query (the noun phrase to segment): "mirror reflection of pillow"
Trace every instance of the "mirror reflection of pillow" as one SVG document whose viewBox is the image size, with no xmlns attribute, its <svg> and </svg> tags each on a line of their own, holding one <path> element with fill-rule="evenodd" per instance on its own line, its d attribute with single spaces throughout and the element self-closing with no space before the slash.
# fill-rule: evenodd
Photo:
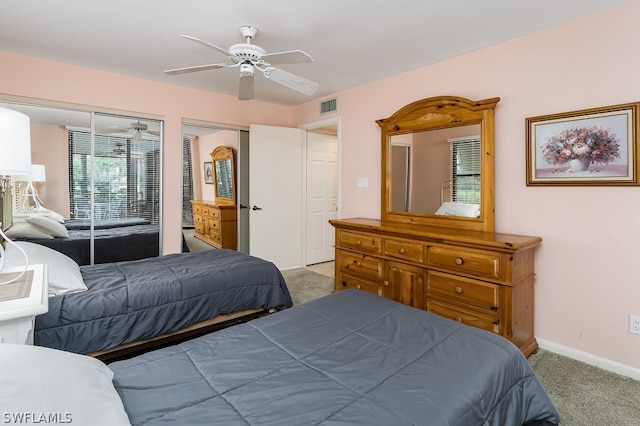
<svg viewBox="0 0 640 426">
<path fill-rule="evenodd" d="M 13 242 L 24 250 L 28 257 L 30 264 L 44 264 L 48 265 L 49 296 L 78 292 L 87 290 L 78 265 L 75 261 L 66 255 L 50 248 L 36 243 L 21 241 Z M 7 243 L 5 254 L 6 254 L 5 267 L 24 267 L 24 256 L 13 244 Z"/>
<path fill-rule="evenodd" d="M 51 235 L 55 237 L 64 238 L 69 238 L 69 234 L 67 228 L 62 224 L 48 217 L 44 216 L 37 215 L 33 215 L 26 219 L 26 222 L 42 231 Z"/>
<path fill-rule="evenodd" d="M 66 223 L 65 222 L 64 216 L 56 212 L 51 210 L 44 207 L 38 207 L 37 212 L 46 214 L 46 216 L 62 224 Z"/>
<path fill-rule="evenodd" d="M 43 231 L 33 226 L 26 222 L 18 222 L 20 223 L 15 223 L 5 232 L 7 236 L 11 239 L 54 239 L 53 235 Z"/>
<path fill-rule="evenodd" d="M 479 204 L 456 203 L 454 202 L 444 202 L 435 213 L 437 215 L 453 216 L 466 217 L 479 217 L 480 213 Z"/>
</svg>

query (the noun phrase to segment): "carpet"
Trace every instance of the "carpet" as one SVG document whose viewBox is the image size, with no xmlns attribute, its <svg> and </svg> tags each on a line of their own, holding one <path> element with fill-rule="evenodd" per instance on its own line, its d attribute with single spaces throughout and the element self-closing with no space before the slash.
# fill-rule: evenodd
<svg viewBox="0 0 640 426">
<path fill-rule="evenodd" d="M 294 269 L 281 272 L 286 282 L 293 301 L 294 306 L 304 303 L 329 294 L 333 291 L 334 285 L 334 279 L 330 277 L 305 269 Z"/>
</svg>

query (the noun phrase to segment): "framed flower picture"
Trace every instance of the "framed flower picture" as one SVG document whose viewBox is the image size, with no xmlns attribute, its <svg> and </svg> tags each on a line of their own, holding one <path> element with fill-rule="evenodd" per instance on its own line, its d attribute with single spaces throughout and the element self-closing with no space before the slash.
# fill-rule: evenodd
<svg viewBox="0 0 640 426">
<path fill-rule="evenodd" d="M 526 118 L 527 136 L 526 169 L 528 186 L 537 185 L 583 185 L 587 186 L 604 185 L 640 185 L 639 173 L 639 137 L 640 123 L 638 114 L 640 106 L 640 102 Z"/>
<path fill-rule="evenodd" d="M 204 162 L 204 176 L 205 184 L 213 184 L 213 165 L 212 167 L 213 162 Z"/>
</svg>

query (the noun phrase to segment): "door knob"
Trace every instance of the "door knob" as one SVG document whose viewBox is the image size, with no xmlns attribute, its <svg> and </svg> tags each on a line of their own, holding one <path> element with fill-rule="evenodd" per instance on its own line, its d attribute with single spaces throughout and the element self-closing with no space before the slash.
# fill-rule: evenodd
<svg viewBox="0 0 640 426">
<path fill-rule="evenodd" d="M 240 209 L 245 209 L 248 207 L 242 204 L 241 204 L 239 205 Z"/>
<path fill-rule="evenodd" d="M 254 205 L 252 208 L 252 210 L 256 211 L 257 210 L 262 210 L 262 208 Z"/>
</svg>

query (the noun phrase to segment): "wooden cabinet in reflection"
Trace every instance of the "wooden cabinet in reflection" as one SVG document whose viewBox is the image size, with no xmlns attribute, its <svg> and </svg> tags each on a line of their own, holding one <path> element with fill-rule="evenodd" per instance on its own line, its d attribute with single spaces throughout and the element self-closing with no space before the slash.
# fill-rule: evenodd
<svg viewBox="0 0 640 426">
<path fill-rule="evenodd" d="M 217 248 L 222 248 L 237 249 L 237 209 L 235 205 L 219 205 L 209 202 L 203 201 L 191 200 L 192 205 L 195 231 L 194 236 L 199 239 L 208 243 Z"/>
</svg>

